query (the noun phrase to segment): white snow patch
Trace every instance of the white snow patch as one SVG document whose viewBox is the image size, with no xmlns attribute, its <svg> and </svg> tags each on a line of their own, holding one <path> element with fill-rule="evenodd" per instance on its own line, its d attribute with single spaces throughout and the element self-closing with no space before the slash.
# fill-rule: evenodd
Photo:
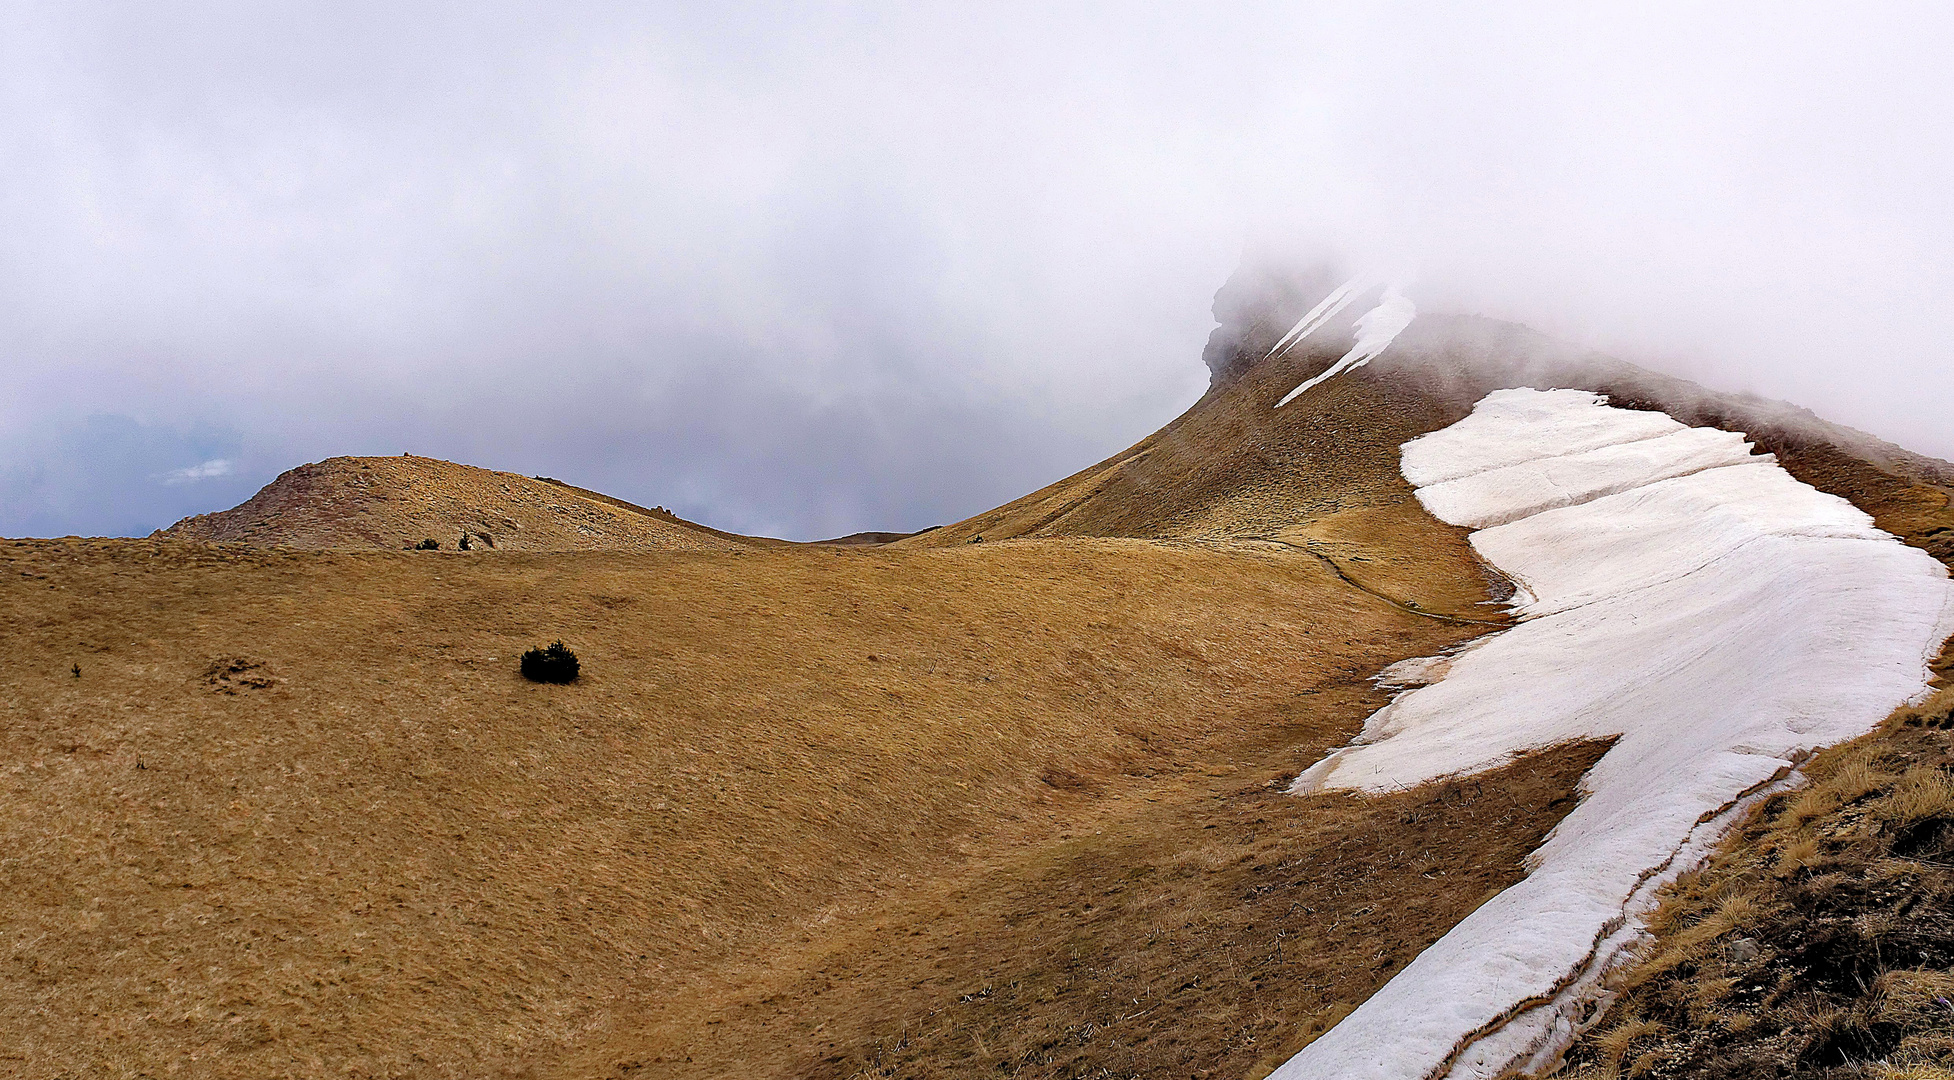
<svg viewBox="0 0 1954 1080">
<path fill-rule="evenodd" d="M 1367 277 L 1362 276 L 1352 279 L 1337 287 L 1305 315 L 1265 354 L 1265 358 L 1287 352 L 1337 315 L 1359 295 L 1373 284 Z"/>
<path fill-rule="evenodd" d="M 1416 657 L 1396 662 L 1383 668 L 1373 681 L 1380 687 L 1389 690 L 1395 690 L 1431 684 L 1442 678 L 1451 667 L 1451 657 L 1441 655 L 1428 657 Z"/>
<path fill-rule="evenodd" d="M 1301 384 L 1278 401 L 1275 407 L 1279 408 L 1316 385 L 1343 372 L 1363 366 L 1383 352 L 1410 323 L 1416 315 L 1415 305 L 1401 293 L 1395 284 L 1386 287 L 1379 304 L 1359 318 L 1356 323 L 1357 337 L 1351 349 L 1341 358 L 1322 372 Z"/>
<path fill-rule="evenodd" d="M 1499 766 L 1517 754 L 1574 739 L 1620 737 L 1583 780 L 1584 799 L 1529 858 L 1529 876 L 1475 911 L 1339 1024 L 1277 1070 L 1272 1079 L 1491 1077 L 1552 1067 L 1606 973 L 1638 938 L 1658 887 L 1703 860 L 1725 828 L 1815 749 L 1861 735 L 1927 688 L 1928 664 L 1954 626 L 1954 587 L 1939 562 L 1883 532 L 1852 504 L 1809 487 L 1719 432 L 1695 433 L 1660 415 L 1609 408 L 1591 393 L 1505 389 L 1488 396 L 1465 421 L 1405 445 L 1404 471 L 1434 514 L 1454 524 L 1502 523 L 1473 534 L 1474 549 L 1521 585 L 1521 623 L 1452 656 L 1439 681 L 1403 693 L 1368 720 L 1359 738 L 1301 774 L 1291 791 L 1343 788 L 1382 792 Z"/>
<path fill-rule="evenodd" d="M 1579 407 L 1601 404 L 1601 396 L 1587 391 L 1560 389 L 1517 395 L 1494 394 L 1479 402 L 1470 415 L 1445 429 L 1443 439 L 1419 438 L 1402 446 L 1401 471 L 1414 486 L 1425 487 L 1486 470 L 1552 456 L 1565 455 L 1687 430 L 1686 426 L 1663 413 Z"/>
<path fill-rule="evenodd" d="M 1670 434 L 1490 469 L 1418 489 L 1417 498 L 1432 515 L 1450 523 L 1482 528 L 1503 524 L 1556 508 L 1583 504 L 1603 496 L 1643 487 L 1657 481 L 1756 460 L 1744 435 L 1708 428 L 1686 428 Z"/>
</svg>

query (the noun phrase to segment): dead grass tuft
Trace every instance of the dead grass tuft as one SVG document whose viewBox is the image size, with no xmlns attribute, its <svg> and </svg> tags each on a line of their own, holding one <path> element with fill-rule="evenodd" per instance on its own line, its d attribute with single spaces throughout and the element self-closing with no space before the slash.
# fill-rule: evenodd
<svg viewBox="0 0 1954 1080">
<path fill-rule="evenodd" d="M 1628 1057 L 1637 1041 L 1661 1036 L 1667 1032 L 1667 1026 L 1652 1020 L 1639 1019 L 1614 1025 L 1603 1035 L 1594 1040 L 1596 1054 L 1607 1074 L 1617 1074 L 1621 1062 Z"/>
<path fill-rule="evenodd" d="M 1954 1080 L 1954 1070 L 1934 1065 L 1917 1064 L 1913 1065 L 1879 1065 L 1875 1074 L 1878 1080 Z"/>
<path fill-rule="evenodd" d="M 1775 872 L 1779 877 L 1788 877 L 1813 867 L 1820 860 L 1821 850 L 1818 840 L 1812 837 L 1799 837 L 1792 839 L 1779 850 Z"/>
<path fill-rule="evenodd" d="M 1886 971 L 1879 979 L 1875 990 L 1882 1018 L 1898 1022 L 1910 1019 L 1929 1020 L 1954 1024 L 1954 972 L 1929 970 Z"/>
<path fill-rule="evenodd" d="M 1842 806 L 1853 803 L 1878 790 L 1891 779 L 1870 761 L 1868 754 L 1860 754 L 1839 764 L 1835 770 L 1828 772 L 1825 779 L 1806 785 L 1790 809 L 1793 816 L 1804 823 L 1831 813 Z"/>
<path fill-rule="evenodd" d="M 1954 726 L 1954 687 L 1947 687 L 1936 691 L 1924 701 L 1915 706 L 1901 710 L 1893 720 L 1898 725 L 1936 729 L 1946 729 Z"/>
<path fill-rule="evenodd" d="M 1883 799 L 1876 812 L 1882 820 L 1902 825 L 1911 825 L 1927 819 L 1939 817 L 1954 817 L 1954 775 L 1934 766 L 1920 765 L 1907 770 L 1889 795 Z"/>
<path fill-rule="evenodd" d="M 1695 966 L 1712 951 L 1710 943 L 1737 929 L 1759 914 L 1761 906 L 1751 895 L 1744 893 L 1726 893 L 1715 908 L 1683 927 L 1670 926 L 1671 932 L 1663 938 L 1661 946 L 1641 965 L 1643 974 L 1649 977 L 1687 966 Z M 1698 988 L 1707 991 L 1714 985 L 1706 982 Z M 1702 1001 L 1718 1000 L 1713 996 L 1698 999 Z"/>
</svg>

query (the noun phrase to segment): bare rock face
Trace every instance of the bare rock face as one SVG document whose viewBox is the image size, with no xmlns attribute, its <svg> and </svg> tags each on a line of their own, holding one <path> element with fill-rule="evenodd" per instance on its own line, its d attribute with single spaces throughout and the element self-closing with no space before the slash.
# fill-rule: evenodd
<svg viewBox="0 0 1954 1080">
<path fill-rule="evenodd" d="M 1212 311 L 1218 324 L 1204 349 L 1203 360 L 1211 372 L 1211 385 L 1218 386 L 1242 375 L 1290 325 L 1343 280 L 1332 266 L 1321 264 L 1304 268 L 1248 257 L 1215 294 Z"/>
<path fill-rule="evenodd" d="M 156 534 L 160 537 L 315 549 L 550 550 L 642 549 L 737 550 L 758 542 L 690 523 L 662 509 L 642 507 L 561 483 L 405 454 L 400 457 L 339 457 L 289 470 L 244 503 L 230 510 L 188 518 Z"/>
</svg>

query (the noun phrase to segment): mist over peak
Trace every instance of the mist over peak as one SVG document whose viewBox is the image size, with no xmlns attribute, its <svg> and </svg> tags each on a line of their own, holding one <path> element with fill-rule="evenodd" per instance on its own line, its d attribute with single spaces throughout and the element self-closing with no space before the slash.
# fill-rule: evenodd
<svg viewBox="0 0 1954 1080">
<path fill-rule="evenodd" d="M 1357 267 L 1392 266 L 1421 312 L 1481 313 L 1732 390 L 1822 405 L 1829 416 L 1931 454 L 1951 456 L 1945 362 L 1954 274 L 1954 137 L 1938 115 L 1954 80 L 1935 52 L 1950 16 L 1926 5 L 1843 11 L 1659 7 L 1627 16 L 1520 6 L 1471 10 L 1258 4 L 1141 15 L 1112 5 L 871 8 L 496 5 L 463 11 L 85 3 L 12 5 L 0 19 L 0 348 L 10 374 L 0 400 L 0 532 L 140 532 L 226 505 L 300 461 L 402 450 L 579 482 L 729 529 L 810 538 L 949 521 L 1097 459 L 1160 425 L 1224 376 L 1268 297 L 1292 320 Z M 88 418 L 161 435 L 131 442 Z M 58 497 L 43 483 L 73 461 Z"/>
</svg>

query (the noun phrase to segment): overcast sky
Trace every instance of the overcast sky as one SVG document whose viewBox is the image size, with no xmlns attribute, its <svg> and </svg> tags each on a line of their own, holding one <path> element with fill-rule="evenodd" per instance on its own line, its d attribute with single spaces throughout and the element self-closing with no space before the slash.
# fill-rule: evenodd
<svg viewBox="0 0 1954 1080">
<path fill-rule="evenodd" d="M 1954 17 L 1940 4 L 1581 5 L 945 4 L 88 3 L 0 3 L 0 536 L 139 533 L 240 501 L 285 468 L 331 455 L 411 452 L 572 481 L 728 528 L 801 538 L 947 522 L 1016 496 L 1135 441 L 1198 397 L 1211 296 L 1249 247 L 1398 268 L 1422 307 L 1507 316 L 1715 386 L 1783 396 L 1938 457 L 1954 457 L 1954 63 Z"/>
</svg>

